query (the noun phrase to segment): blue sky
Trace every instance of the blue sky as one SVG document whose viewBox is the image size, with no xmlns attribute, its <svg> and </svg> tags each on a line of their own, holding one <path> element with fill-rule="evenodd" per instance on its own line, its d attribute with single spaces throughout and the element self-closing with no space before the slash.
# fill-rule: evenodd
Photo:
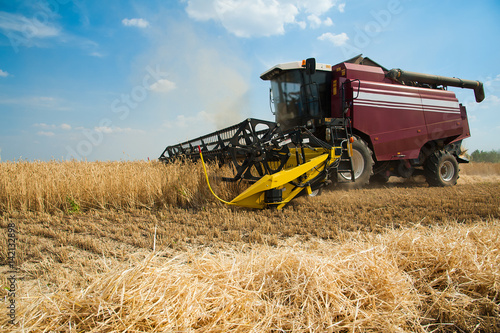
<svg viewBox="0 0 500 333">
<path fill-rule="evenodd" d="M 473 91 L 453 89 L 468 111 L 472 136 L 463 143 L 470 151 L 500 149 L 500 3 L 496 1 L 437 1 L 391 0 L 385 1 L 355 0 L 252 0 L 74 1 L 62 0 L 16 1 L 0 0 L 0 160 L 42 160 L 74 158 L 92 160 L 129 160 L 157 158 L 166 146 L 239 122 L 248 117 L 273 120 L 268 101 L 269 82 L 260 81 L 260 74 L 275 64 L 315 57 L 321 63 L 335 64 L 361 53 L 386 67 L 484 81 L 487 98 L 480 104 L 475 103 Z"/>
</svg>

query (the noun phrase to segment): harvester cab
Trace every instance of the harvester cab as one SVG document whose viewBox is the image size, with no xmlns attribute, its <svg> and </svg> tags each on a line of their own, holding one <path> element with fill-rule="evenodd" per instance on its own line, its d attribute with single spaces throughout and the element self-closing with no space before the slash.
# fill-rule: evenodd
<svg viewBox="0 0 500 333">
<path fill-rule="evenodd" d="M 248 119 L 238 124 L 186 142 L 167 147 L 159 158 L 163 162 L 184 158 L 216 161 L 220 164 L 230 163 L 234 172 L 234 176 L 224 178 L 225 181 L 246 181 L 252 185 L 228 204 L 254 208 L 274 207 L 280 209 L 299 194 L 314 194 L 324 186 L 332 183 L 349 188 L 359 188 L 371 182 L 385 182 L 392 176 L 408 178 L 413 175 L 423 174 L 430 186 L 450 186 L 456 184 L 458 177 L 458 163 L 468 162 L 461 155 L 461 141 L 470 136 L 466 109 L 446 87 L 451 86 L 474 90 L 477 103 L 485 99 L 482 82 L 403 71 L 399 69 L 389 70 L 370 59 L 361 55 L 335 65 L 318 63 L 313 59 L 276 65 L 262 74 L 261 79 L 271 81 L 270 104 L 276 122 L 254 119 Z"/>
<path fill-rule="evenodd" d="M 274 107 L 276 120 L 285 130 L 297 126 L 304 126 L 311 125 L 313 121 L 328 117 L 330 113 L 331 103 L 331 95 L 330 90 L 332 74 L 331 65 L 322 64 L 316 63 L 314 59 L 310 59 L 300 62 L 294 62 L 277 65 L 261 75 L 261 79 L 271 81 L 270 95 L 271 103 Z"/>
</svg>

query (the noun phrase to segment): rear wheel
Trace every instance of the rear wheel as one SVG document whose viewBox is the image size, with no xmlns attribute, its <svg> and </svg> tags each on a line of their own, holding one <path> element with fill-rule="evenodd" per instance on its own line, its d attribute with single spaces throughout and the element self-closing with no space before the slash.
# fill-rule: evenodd
<svg viewBox="0 0 500 333">
<path fill-rule="evenodd" d="M 354 176 L 354 182 L 352 182 L 352 176 L 350 172 L 345 172 L 339 173 L 339 180 L 343 182 L 338 184 L 343 188 L 350 189 L 361 188 L 369 183 L 370 177 L 373 173 L 373 168 L 374 162 L 372 157 L 372 153 L 367 144 L 359 138 L 352 143 L 353 153 L 352 157 Z"/>
<path fill-rule="evenodd" d="M 437 151 L 428 157 L 424 165 L 424 172 L 426 179 L 427 183 L 431 186 L 438 186 L 440 187 L 457 185 L 456 184 L 459 177 L 459 170 L 458 163 L 453 155 L 446 151 Z"/>
</svg>

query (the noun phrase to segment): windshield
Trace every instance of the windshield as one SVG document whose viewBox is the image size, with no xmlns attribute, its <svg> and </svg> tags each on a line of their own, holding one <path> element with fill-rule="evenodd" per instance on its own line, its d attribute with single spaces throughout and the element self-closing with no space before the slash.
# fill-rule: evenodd
<svg viewBox="0 0 500 333">
<path fill-rule="evenodd" d="M 319 71 L 310 76 L 305 74 L 305 71 L 301 69 L 295 69 L 283 72 L 271 81 L 271 85 L 276 113 L 276 121 L 285 129 L 297 126 L 305 125 L 309 119 L 330 116 L 331 98 L 330 94 L 331 76 L 331 72 Z"/>
</svg>

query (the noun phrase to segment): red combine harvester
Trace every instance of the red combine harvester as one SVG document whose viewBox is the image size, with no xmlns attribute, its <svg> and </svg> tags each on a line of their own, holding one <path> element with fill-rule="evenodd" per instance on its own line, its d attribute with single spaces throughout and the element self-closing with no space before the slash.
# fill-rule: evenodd
<svg viewBox="0 0 500 333">
<path fill-rule="evenodd" d="M 274 207 L 281 208 L 294 197 L 302 193 L 315 194 L 322 187 L 331 183 L 351 188 L 359 188 L 371 182 L 386 182 L 390 176 L 409 177 L 416 174 L 423 174 L 430 186 L 454 186 L 458 178 L 458 163 L 468 163 L 460 154 L 462 140 L 470 136 L 469 126 L 465 107 L 459 103 L 454 93 L 447 90 L 448 86 L 473 89 L 477 103 L 484 99 L 484 90 L 481 82 L 404 71 L 399 69 L 389 70 L 362 55 L 335 65 L 317 64 L 314 59 L 277 65 L 262 74 L 261 79 L 271 81 L 270 103 L 276 122 L 252 119 L 216 132 L 166 148 L 159 159 L 166 162 L 181 158 L 216 160 L 220 163 L 232 163 L 235 176 L 224 180 L 231 181 L 247 180 L 254 185 L 229 203 L 254 208 Z"/>
</svg>

